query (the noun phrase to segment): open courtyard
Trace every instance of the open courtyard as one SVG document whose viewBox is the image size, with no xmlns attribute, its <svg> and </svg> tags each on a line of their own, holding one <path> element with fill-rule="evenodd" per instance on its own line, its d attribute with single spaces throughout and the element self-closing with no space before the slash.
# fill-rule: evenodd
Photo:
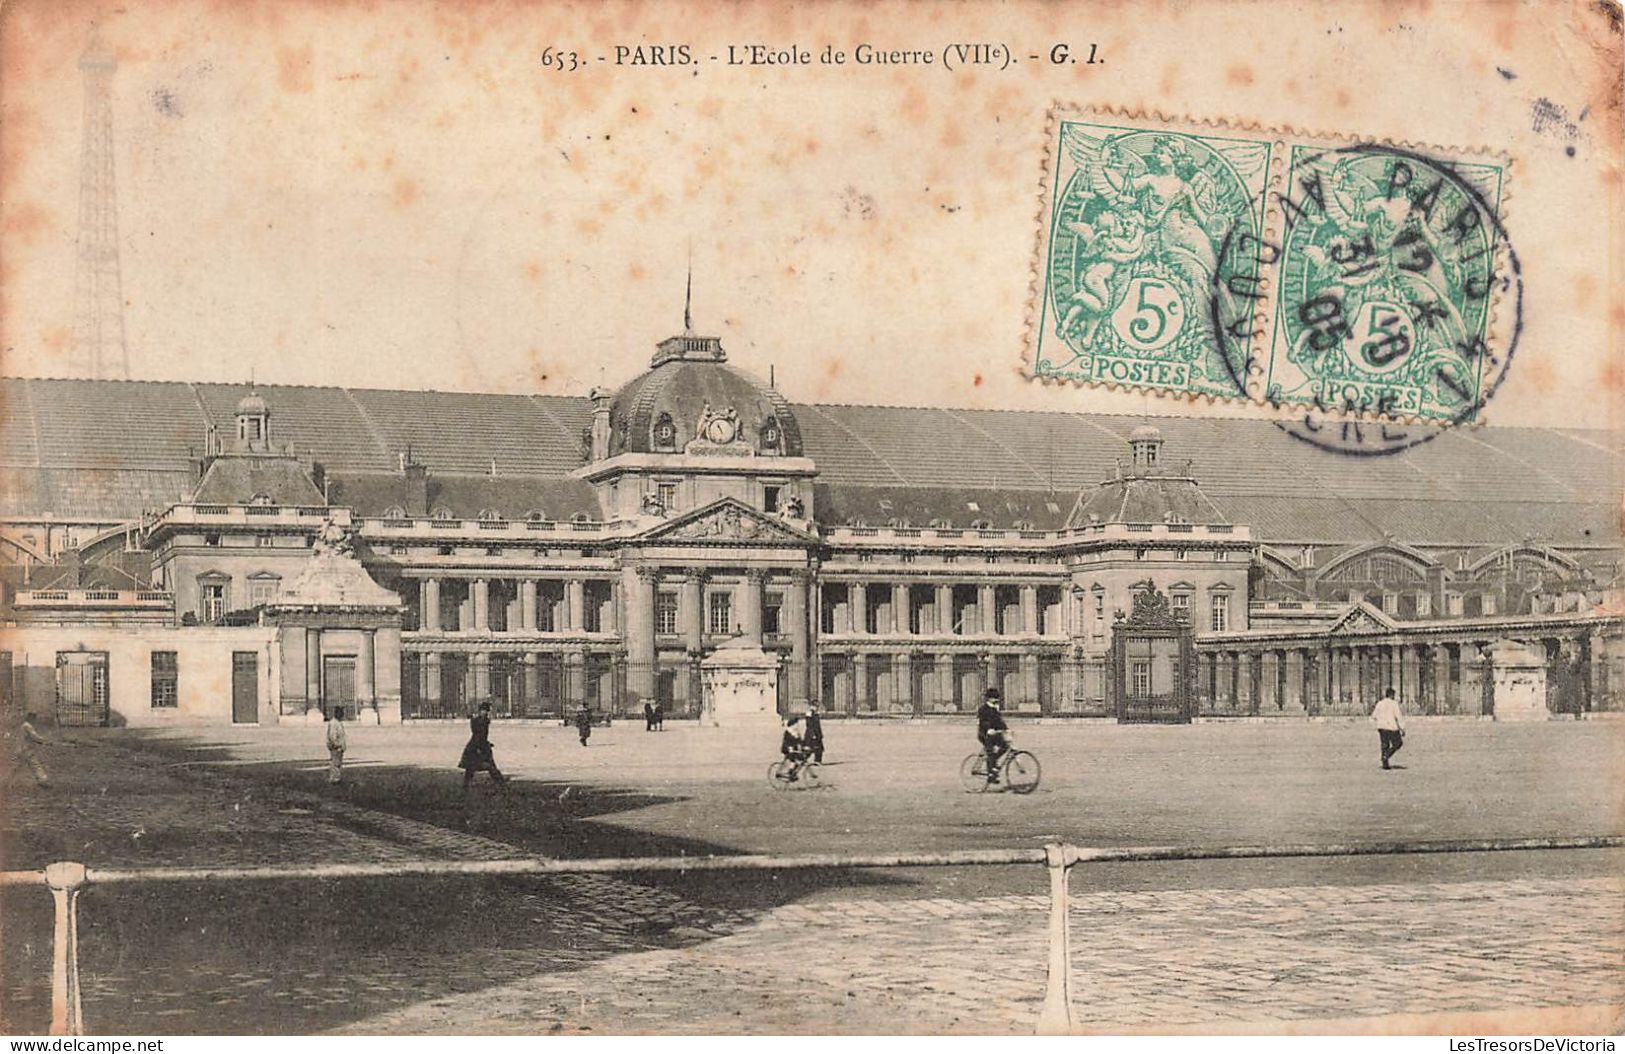
<svg viewBox="0 0 1625 1054">
<path fill-rule="evenodd" d="M 7 869 L 75 859 L 97 866 L 223 865 L 759 853 L 868 853 L 1073 845 L 1217 845 L 1552 837 L 1625 833 L 1618 776 L 1625 722 L 1415 722 L 1393 771 L 1380 770 L 1375 734 L 1366 723 L 1242 723 L 1157 727 L 1089 723 L 1017 724 L 1017 743 L 1043 760 L 1043 783 L 1032 796 L 964 793 L 956 769 L 975 744 L 972 725 L 828 722 L 825 788 L 777 790 L 764 777 L 778 734 L 675 725 L 651 734 L 638 722 L 595 729 L 587 747 L 557 724 L 499 724 L 492 737 L 511 786 L 464 789 L 456 765 L 466 726 L 351 727 L 344 784 L 328 786 L 321 726 L 178 731 L 58 730 L 48 790 L 13 777 L 0 838 Z M 1043 868 L 1032 866 L 508 878 L 395 878 L 93 887 L 80 901 L 87 1026 L 99 1032 L 828 1031 L 1030 1031 L 1042 993 L 1047 889 Z M 1344 1030 L 1395 1013 L 1412 1029 L 1527 1028 L 1541 1020 L 1594 1030 L 1613 1027 L 1625 998 L 1625 852 L 1557 851 L 1437 856 L 1089 865 L 1073 869 L 1073 956 L 1081 1027 L 1105 1031 L 1264 1026 Z M 5 1024 L 13 1031 L 42 1031 L 48 1006 L 50 901 L 41 889 L 12 889 L 4 895 Z"/>
</svg>

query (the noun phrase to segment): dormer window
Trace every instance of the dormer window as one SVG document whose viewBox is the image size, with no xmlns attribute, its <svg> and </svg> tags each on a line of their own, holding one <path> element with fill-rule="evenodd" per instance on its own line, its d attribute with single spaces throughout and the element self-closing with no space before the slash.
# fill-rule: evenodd
<svg viewBox="0 0 1625 1054">
<path fill-rule="evenodd" d="M 653 428 L 653 444 L 656 449 L 663 450 L 671 450 L 675 448 L 676 440 L 676 428 L 670 414 L 662 414 L 657 420 Z"/>
<path fill-rule="evenodd" d="M 526 521 L 529 523 L 540 523 L 546 520 L 544 513 L 539 510 L 532 510 L 526 514 Z"/>
<path fill-rule="evenodd" d="M 439 506 L 434 509 L 431 514 L 432 518 L 436 520 L 445 521 L 450 520 L 454 518 L 451 510 L 443 506 Z"/>
<path fill-rule="evenodd" d="M 500 512 L 494 509 L 487 508 L 479 511 L 478 515 L 478 519 L 482 521 L 496 521 L 502 518 Z"/>
<path fill-rule="evenodd" d="M 392 506 L 385 510 L 384 517 L 390 519 L 402 519 L 406 517 L 406 513 L 403 507 L 397 505 Z"/>
<path fill-rule="evenodd" d="M 249 504 L 253 506 L 259 506 L 261 507 L 273 505 L 273 502 L 270 496 L 262 492 L 254 494 L 251 498 Z"/>
<path fill-rule="evenodd" d="M 761 449 L 777 451 L 781 443 L 781 431 L 775 418 L 769 417 L 761 427 Z"/>
</svg>

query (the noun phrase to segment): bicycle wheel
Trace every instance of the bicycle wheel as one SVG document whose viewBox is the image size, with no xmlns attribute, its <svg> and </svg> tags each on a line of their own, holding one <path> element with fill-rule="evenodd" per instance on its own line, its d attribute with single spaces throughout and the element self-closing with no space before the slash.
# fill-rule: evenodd
<svg viewBox="0 0 1625 1054">
<path fill-rule="evenodd" d="M 980 793 L 986 790 L 988 786 L 987 778 L 986 755 L 980 751 L 966 757 L 960 767 L 959 775 L 963 789 L 968 793 Z"/>
<path fill-rule="evenodd" d="M 780 789 L 794 785 L 789 782 L 788 777 L 791 767 L 791 762 L 787 759 L 782 758 L 770 764 L 768 771 L 768 779 L 773 786 Z"/>
<path fill-rule="evenodd" d="M 1006 786 L 1012 791 L 1019 794 L 1030 794 L 1037 788 L 1040 778 L 1040 766 L 1036 757 L 1028 751 L 1017 750 L 1011 753 L 1004 767 L 1004 777 Z"/>
<path fill-rule="evenodd" d="M 798 784 L 804 789 L 814 789 L 825 785 L 822 780 L 821 766 L 816 762 L 808 760 L 803 766 L 799 774 Z"/>
</svg>

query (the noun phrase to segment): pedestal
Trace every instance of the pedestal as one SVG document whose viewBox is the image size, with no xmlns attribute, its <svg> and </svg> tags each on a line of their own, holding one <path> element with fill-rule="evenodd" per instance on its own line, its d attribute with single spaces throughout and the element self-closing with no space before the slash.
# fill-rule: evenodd
<svg viewBox="0 0 1625 1054">
<path fill-rule="evenodd" d="M 1511 641 L 1500 641 L 1489 649 L 1494 702 L 1493 711 L 1496 722 L 1548 721 L 1551 716 L 1547 706 L 1547 658 L 1544 648 Z"/>
<path fill-rule="evenodd" d="M 720 646 L 700 663 L 703 697 L 700 724 L 715 727 L 752 727 L 777 728 L 780 719 L 777 709 L 778 659 L 742 637 L 736 637 Z"/>
</svg>

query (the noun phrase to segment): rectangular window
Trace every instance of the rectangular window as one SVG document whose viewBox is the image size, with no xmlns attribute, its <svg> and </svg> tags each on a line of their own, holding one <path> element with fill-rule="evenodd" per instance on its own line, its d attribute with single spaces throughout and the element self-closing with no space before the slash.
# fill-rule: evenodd
<svg viewBox="0 0 1625 1054">
<path fill-rule="evenodd" d="M 202 604 L 202 619 L 207 623 L 213 623 L 218 621 L 222 618 L 225 611 L 226 599 L 226 587 L 224 583 L 204 583 L 201 588 Z"/>
<path fill-rule="evenodd" d="M 763 507 L 765 512 L 772 513 L 779 511 L 781 490 L 780 485 L 768 485 L 763 487 Z"/>
<path fill-rule="evenodd" d="M 657 495 L 662 509 L 668 514 L 674 511 L 677 500 L 677 484 L 673 482 L 659 482 L 657 486 Z"/>
<path fill-rule="evenodd" d="M 1229 596 L 1225 594 L 1217 594 L 1210 597 L 1211 630 L 1215 632 L 1225 632 L 1228 627 L 1228 616 Z"/>
<path fill-rule="evenodd" d="M 257 547 L 271 547 L 275 544 L 273 535 L 269 533 L 259 533 L 255 535 Z"/>
<path fill-rule="evenodd" d="M 1431 616 L 1432 603 L 1432 599 L 1430 594 L 1423 593 L 1416 596 L 1416 608 L 1417 616 L 1423 618 Z"/>
<path fill-rule="evenodd" d="M 151 655 L 151 700 L 150 705 L 154 708 L 176 708 L 178 704 L 178 684 L 177 653 L 173 651 L 153 651 Z"/>
<path fill-rule="evenodd" d="M 656 634 L 673 635 L 678 633 L 678 614 L 679 598 L 676 592 L 662 592 L 657 595 L 655 605 L 655 630 Z"/>
<path fill-rule="evenodd" d="M 1136 696 L 1142 697 L 1150 695 L 1151 679 L 1151 665 L 1149 661 L 1136 661 L 1131 664 L 1131 693 Z"/>
<path fill-rule="evenodd" d="M 764 634 L 776 635 L 781 633 L 783 600 L 780 594 L 768 594 L 764 600 L 762 611 L 762 630 Z"/>
<path fill-rule="evenodd" d="M 1386 614 L 1393 615 L 1398 612 L 1398 604 L 1399 598 L 1397 593 L 1385 592 L 1382 598 L 1382 609 Z"/>
<path fill-rule="evenodd" d="M 255 607 L 267 605 L 273 603 L 278 591 L 279 579 L 273 578 L 259 578 L 250 580 L 250 606 Z"/>
<path fill-rule="evenodd" d="M 1493 594 L 1484 594 L 1482 601 L 1482 613 L 1486 616 L 1495 615 L 1497 612 L 1497 597 Z"/>
<path fill-rule="evenodd" d="M 708 605 L 708 632 L 714 635 L 727 635 L 733 632 L 731 604 L 731 595 L 727 593 L 714 593 L 709 596 Z"/>
<path fill-rule="evenodd" d="M 1176 593 L 1172 595 L 1172 606 L 1175 611 L 1184 611 L 1188 612 L 1190 605 L 1190 595 L 1186 593 Z"/>
<path fill-rule="evenodd" d="M 1464 611 L 1464 600 L 1461 594 L 1449 594 L 1447 597 L 1447 609 L 1448 615 L 1455 617 L 1459 617 L 1463 615 Z"/>
</svg>

